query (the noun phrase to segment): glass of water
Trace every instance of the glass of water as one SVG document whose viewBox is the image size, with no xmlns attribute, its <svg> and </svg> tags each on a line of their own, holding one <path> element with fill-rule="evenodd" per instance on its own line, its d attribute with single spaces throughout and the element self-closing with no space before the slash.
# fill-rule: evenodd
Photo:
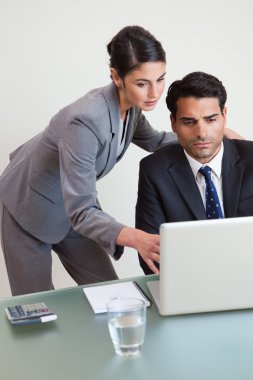
<svg viewBox="0 0 253 380">
<path fill-rule="evenodd" d="M 141 299 L 133 298 L 126 298 L 121 297 L 117 298 L 112 298 L 107 304 L 108 325 L 110 334 L 116 354 L 125 357 L 138 356 L 141 352 L 141 348 L 144 342 L 146 323 L 146 305 Z"/>
</svg>

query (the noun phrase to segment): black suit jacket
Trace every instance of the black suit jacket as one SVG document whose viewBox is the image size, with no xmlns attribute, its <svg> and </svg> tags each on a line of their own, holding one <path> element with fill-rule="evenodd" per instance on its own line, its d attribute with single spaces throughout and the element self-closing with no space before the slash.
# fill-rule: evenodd
<svg viewBox="0 0 253 380">
<path fill-rule="evenodd" d="M 191 168 L 180 144 L 172 144 L 143 159 L 140 164 L 138 195 L 136 210 L 136 227 L 150 233 L 159 234 L 159 228 L 162 223 L 197 220 L 206 219 L 206 215 L 204 205 Z M 253 216 L 253 142 L 242 140 L 230 140 L 224 139 L 224 152 L 222 162 L 222 181 L 224 212 L 226 218 L 230 217 Z M 142 268 L 146 274 L 152 273 L 140 256 L 140 263 Z"/>
</svg>

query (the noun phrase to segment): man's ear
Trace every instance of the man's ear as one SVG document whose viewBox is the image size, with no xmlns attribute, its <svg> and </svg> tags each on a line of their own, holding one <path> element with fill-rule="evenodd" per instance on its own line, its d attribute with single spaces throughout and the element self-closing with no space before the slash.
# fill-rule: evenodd
<svg viewBox="0 0 253 380">
<path fill-rule="evenodd" d="M 176 133 L 175 123 L 176 121 L 173 115 L 172 116 L 172 112 L 170 115 L 171 127 L 174 133 Z"/>
<path fill-rule="evenodd" d="M 227 107 L 224 107 L 222 115 L 223 115 L 224 121 L 225 125 L 224 123 L 224 129 L 226 127 L 227 117 Z"/>
</svg>

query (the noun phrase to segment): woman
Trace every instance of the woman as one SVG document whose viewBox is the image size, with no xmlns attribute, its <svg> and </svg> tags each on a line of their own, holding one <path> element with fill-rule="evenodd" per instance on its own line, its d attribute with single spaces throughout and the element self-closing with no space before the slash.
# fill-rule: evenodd
<svg viewBox="0 0 253 380">
<path fill-rule="evenodd" d="M 107 47 L 110 58 L 110 68 L 112 83 L 105 87 L 93 90 L 81 98 L 61 110 L 54 116 L 45 130 L 12 153 L 10 163 L 0 178 L 0 196 L 2 204 L 2 245 L 11 288 L 13 295 L 53 289 L 51 270 L 51 250 L 55 251 L 72 278 L 79 284 L 110 280 L 117 277 L 107 254 L 117 259 L 122 255 L 124 245 L 135 248 L 152 271 L 158 273 L 154 263 L 159 261 L 159 236 L 146 233 L 140 230 L 125 226 L 101 210 L 97 200 L 96 181 L 106 175 L 122 157 L 131 142 L 148 151 L 155 151 L 163 145 L 175 139 L 174 134 L 154 131 L 142 114 L 142 110 L 147 111 L 154 109 L 164 89 L 165 69 L 166 58 L 162 46 L 149 32 L 138 26 L 129 26 L 122 29 L 111 41 Z"/>
</svg>

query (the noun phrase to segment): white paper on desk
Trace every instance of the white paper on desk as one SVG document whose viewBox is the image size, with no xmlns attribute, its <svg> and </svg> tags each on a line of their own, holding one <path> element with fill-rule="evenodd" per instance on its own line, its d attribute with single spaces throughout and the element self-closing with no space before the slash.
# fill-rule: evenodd
<svg viewBox="0 0 253 380">
<path fill-rule="evenodd" d="M 137 298 L 141 299 L 145 302 L 147 306 L 150 306 L 150 301 L 145 295 L 137 286 L 134 281 L 127 281 L 129 282 L 116 283 L 114 284 L 100 285 L 83 288 L 84 293 L 86 296 L 92 308 L 95 313 L 102 313 L 106 312 L 106 305 L 110 298 L 115 297 L 119 297 L 119 296 L 131 298 Z"/>
</svg>

